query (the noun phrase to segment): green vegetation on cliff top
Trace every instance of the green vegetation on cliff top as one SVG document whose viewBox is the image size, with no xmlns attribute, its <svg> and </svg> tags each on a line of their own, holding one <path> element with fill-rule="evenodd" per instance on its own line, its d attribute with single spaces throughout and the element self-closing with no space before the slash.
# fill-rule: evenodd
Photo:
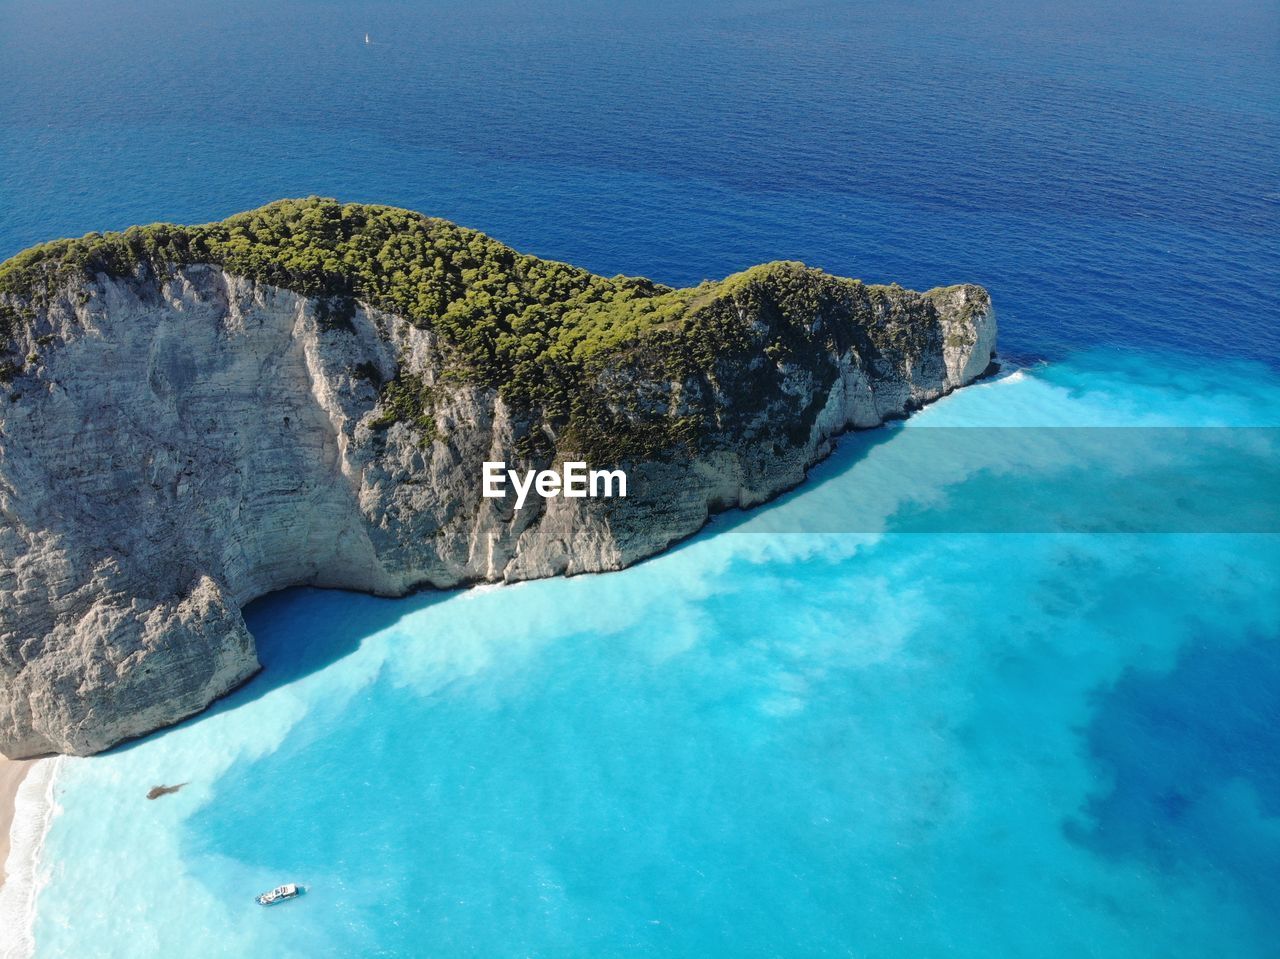
<svg viewBox="0 0 1280 959">
<path fill-rule="evenodd" d="M 618 456 L 646 452 L 678 440 L 684 427 L 665 412 L 640 409 L 634 396 L 604 389 L 604 398 L 619 409 L 602 414 L 600 373 L 608 364 L 680 381 L 694 375 L 715 384 L 718 366 L 761 350 L 750 322 L 738 307 L 748 302 L 752 316 L 764 309 L 784 327 L 807 324 L 826 308 L 842 303 L 837 313 L 865 315 L 867 302 L 904 293 L 897 287 L 868 287 L 792 263 L 766 264 L 720 282 L 677 291 L 637 277 L 604 278 L 566 264 L 523 255 L 481 233 L 407 210 L 313 198 L 280 201 L 220 222 L 194 226 L 159 224 L 43 244 L 0 264 L 0 353 L 37 309 L 64 293 L 67 282 L 97 274 L 129 278 L 145 267 L 162 278 L 176 266 L 209 263 L 236 274 L 326 300 L 328 310 L 341 321 L 359 300 L 436 332 L 453 374 L 497 388 L 508 401 L 560 426 L 573 424 L 576 439 Z M 384 424 L 393 418 L 426 423 L 432 394 L 411 381 L 386 386 Z M 891 323 L 872 335 L 879 347 L 911 349 L 911 324 Z M 775 361 L 798 341 L 785 335 L 765 347 Z M 624 429 L 600 419 L 602 415 L 626 420 Z"/>
</svg>

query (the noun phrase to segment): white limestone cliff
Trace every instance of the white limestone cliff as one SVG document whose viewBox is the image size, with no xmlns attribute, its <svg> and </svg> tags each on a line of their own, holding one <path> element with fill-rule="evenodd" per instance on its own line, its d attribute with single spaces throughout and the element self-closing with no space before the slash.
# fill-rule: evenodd
<svg viewBox="0 0 1280 959">
<path fill-rule="evenodd" d="M 918 325 L 923 349 L 895 356 L 852 348 L 829 358 L 836 373 L 829 381 L 800 366 L 777 369 L 780 395 L 754 409 L 736 409 L 731 389 L 713 399 L 728 414 L 699 441 L 697 455 L 626 464 L 633 482 L 627 500 L 534 499 L 522 510 L 480 496 L 480 463 L 509 460 L 529 425 L 490 388 L 440 382 L 433 440 L 405 421 L 379 428 L 380 386 L 402 367 L 434 384 L 443 365 L 431 332 L 361 305 L 348 325 L 323 322 L 315 300 L 198 264 L 175 270 L 169 278 L 97 279 L 68 285 L 42 309 L 20 346 L 35 357 L 0 393 L 0 752 L 15 758 L 52 752 L 91 753 L 190 716 L 258 671 L 254 643 L 239 612 L 244 603 L 275 590 L 304 583 L 398 596 L 416 588 L 620 569 L 697 531 L 718 509 L 756 505 L 797 484 L 846 429 L 875 426 L 976 379 L 992 362 L 997 327 L 987 294 L 973 285 L 898 296 L 886 306 Z M 643 383 L 675 409 L 706 384 Z M 624 389 L 638 374 L 624 370 L 617 373 Z"/>
</svg>

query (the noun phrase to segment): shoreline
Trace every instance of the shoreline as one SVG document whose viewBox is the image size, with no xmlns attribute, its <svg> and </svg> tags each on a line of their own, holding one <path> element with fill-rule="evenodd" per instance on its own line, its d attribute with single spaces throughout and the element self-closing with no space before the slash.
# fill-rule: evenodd
<svg viewBox="0 0 1280 959">
<path fill-rule="evenodd" d="M 11 760 L 0 756 L 0 888 L 2 888 L 8 875 L 8 862 L 11 849 L 10 844 L 17 794 L 19 789 L 35 760 Z"/>
<path fill-rule="evenodd" d="M 3 858 L 0 862 L 0 955 L 8 959 L 24 959 L 34 954 L 35 901 L 41 885 L 40 873 L 43 844 L 56 809 L 53 792 L 58 757 L 17 761 L 0 758 L 0 839 Z"/>
</svg>

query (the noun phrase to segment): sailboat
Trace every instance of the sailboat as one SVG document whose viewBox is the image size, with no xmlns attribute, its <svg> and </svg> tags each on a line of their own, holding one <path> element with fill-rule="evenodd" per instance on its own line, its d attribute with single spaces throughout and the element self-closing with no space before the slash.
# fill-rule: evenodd
<svg viewBox="0 0 1280 959">
<path fill-rule="evenodd" d="M 371 43 L 370 37 L 368 33 L 366 32 L 364 39 L 364 41 L 366 45 L 370 45 Z"/>
</svg>

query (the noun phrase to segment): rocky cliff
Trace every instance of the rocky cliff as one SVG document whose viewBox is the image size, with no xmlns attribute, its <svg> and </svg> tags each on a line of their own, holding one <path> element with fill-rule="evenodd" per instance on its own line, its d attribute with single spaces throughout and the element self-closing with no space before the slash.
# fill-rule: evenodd
<svg viewBox="0 0 1280 959">
<path fill-rule="evenodd" d="M 919 293 L 839 279 L 792 263 L 773 264 L 687 291 L 638 280 L 602 278 L 514 253 L 478 234 L 414 214 L 311 200 L 276 206 L 204 228 L 161 227 L 58 244 L 14 258 L 0 272 L 0 751 L 13 758 L 51 752 L 92 753 L 189 716 L 251 676 L 259 664 L 239 609 L 256 596 L 306 583 L 398 595 L 413 589 L 619 569 L 697 531 L 714 511 L 755 505 L 798 483 L 845 429 L 878 426 L 975 379 L 992 363 L 996 326 L 987 293 L 969 284 Z M 531 499 L 524 509 L 481 495 L 481 462 L 494 459 L 531 469 L 579 458 L 630 473 L 627 499 Z"/>
</svg>

